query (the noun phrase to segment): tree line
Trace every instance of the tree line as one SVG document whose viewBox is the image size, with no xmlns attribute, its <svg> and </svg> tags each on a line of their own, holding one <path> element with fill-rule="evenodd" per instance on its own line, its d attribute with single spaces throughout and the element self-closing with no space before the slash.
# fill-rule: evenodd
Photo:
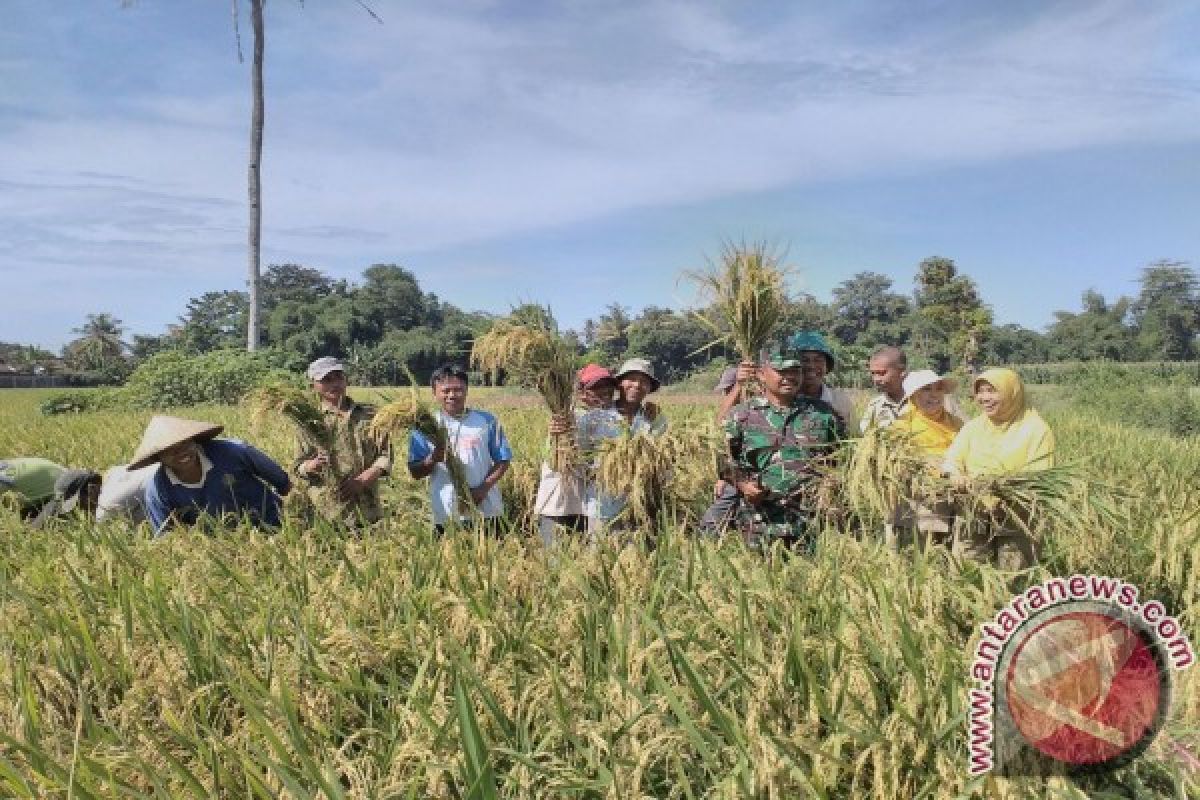
<svg viewBox="0 0 1200 800">
<path fill-rule="evenodd" d="M 1093 289 L 1083 292 L 1080 311 L 1059 311 L 1044 333 L 1013 324 L 997 325 L 975 282 L 946 257 L 928 257 L 917 266 L 911 294 L 898 291 L 887 275 L 865 270 L 835 286 L 827 303 L 803 292 L 790 298 L 784 327 L 825 331 L 848 364 L 857 369 L 874 347 L 884 344 L 904 345 L 915 362 L 943 370 L 961 366 L 1043 363 L 1073 360 L 1178 361 L 1200 358 L 1200 287 L 1195 270 L 1182 262 L 1158 261 L 1143 268 L 1137 295 L 1109 300 Z M 474 338 L 491 325 L 496 313 L 460 309 L 421 288 L 413 272 L 392 263 L 368 266 L 357 283 L 333 279 L 317 269 L 297 264 L 269 265 L 259 284 L 262 323 L 258 343 L 281 367 L 298 370 L 315 357 L 333 353 L 349 360 L 360 383 L 402 383 L 409 371 L 421 380 L 440 363 L 463 360 Z M 165 350 L 198 353 L 244 348 L 250 303 L 246 291 L 212 291 L 190 299 L 178 321 L 160 335 L 135 335 L 127 342 L 122 322 L 109 313 L 89 314 L 59 357 L 36 346 L 0 342 L 0 362 L 18 369 L 50 364 L 87 376 L 92 382 L 119 383 L 147 357 Z M 615 301 L 576 331 L 566 332 L 576 340 L 580 359 L 611 363 L 636 355 L 651 357 L 669 382 L 728 359 L 725 351 L 708 347 L 716 335 L 695 313 L 649 305 L 637 312 Z"/>
</svg>

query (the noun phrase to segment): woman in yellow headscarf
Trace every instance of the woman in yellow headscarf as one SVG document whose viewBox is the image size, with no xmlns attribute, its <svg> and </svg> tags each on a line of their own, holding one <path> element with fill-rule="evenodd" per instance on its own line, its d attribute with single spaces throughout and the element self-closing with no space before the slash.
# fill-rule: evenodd
<svg viewBox="0 0 1200 800">
<path fill-rule="evenodd" d="M 973 386 L 976 401 L 984 413 L 963 426 L 945 454 L 943 469 L 951 475 L 969 478 L 985 475 L 1008 474 L 1046 469 L 1054 466 L 1055 440 L 1052 432 L 1038 412 L 1027 405 L 1023 385 L 1017 373 L 1009 369 L 989 369 L 975 378 Z M 1028 534 L 1015 526 L 1007 525 L 997 530 L 975 530 L 962 537 L 955 548 L 968 555 L 994 561 L 1004 568 L 1021 568 L 1031 566 L 1036 560 L 1034 545 Z"/>
<path fill-rule="evenodd" d="M 955 387 L 954 381 L 940 376 L 932 370 L 924 369 L 909 373 L 903 380 L 905 410 L 890 428 L 921 451 L 934 465 L 938 465 L 963 424 L 963 420 L 946 409 L 945 395 Z M 923 548 L 927 542 L 947 543 L 953 522 L 953 508 L 947 503 L 924 504 L 915 500 L 902 502 L 895 512 L 887 534 L 897 546 L 903 547 L 918 539 Z"/>
</svg>

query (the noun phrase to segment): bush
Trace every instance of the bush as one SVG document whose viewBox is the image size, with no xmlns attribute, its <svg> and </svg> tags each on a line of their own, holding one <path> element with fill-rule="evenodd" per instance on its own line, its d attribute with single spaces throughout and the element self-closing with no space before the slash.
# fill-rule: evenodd
<svg viewBox="0 0 1200 800">
<path fill-rule="evenodd" d="M 259 386 L 274 383 L 305 385 L 299 373 L 279 368 L 278 354 L 271 352 L 250 353 L 237 350 L 214 351 L 202 354 L 190 354 L 173 350 L 156 353 L 136 368 L 124 387 L 92 391 L 67 391 L 50 396 L 41 405 L 41 412 L 48 415 L 114 408 L 139 408 L 154 409 L 205 404 L 234 404 L 249 391 Z"/>
<path fill-rule="evenodd" d="M 1157 386 L 1200 386 L 1200 362 L 1127 362 L 1093 361 L 1017 365 L 1013 367 L 1026 383 L 1068 385 L 1091 385 L 1095 383 L 1152 385 Z"/>
<path fill-rule="evenodd" d="M 76 390 L 56 393 L 46 398 L 40 405 L 41 413 L 45 415 L 86 412 L 118 407 L 122 404 L 120 390 L 108 389 L 99 389 L 95 390 Z"/>
<path fill-rule="evenodd" d="M 191 355 L 176 351 L 161 352 L 151 357 L 136 369 L 122 390 L 126 404 L 133 407 L 152 408 L 193 405 L 205 403 L 235 403 L 249 390 L 266 383 L 298 383 L 300 376 L 277 367 L 272 353 L 253 353 L 237 350 L 220 350 L 197 355 Z"/>
</svg>

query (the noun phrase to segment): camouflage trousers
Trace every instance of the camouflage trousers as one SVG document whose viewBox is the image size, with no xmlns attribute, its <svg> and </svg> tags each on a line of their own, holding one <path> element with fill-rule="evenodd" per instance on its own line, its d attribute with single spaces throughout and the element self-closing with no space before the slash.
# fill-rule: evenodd
<svg viewBox="0 0 1200 800">
<path fill-rule="evenodd" d="M 775 506 L 765 505 L 756 508 L 744 502 L 736 513 L 735 524 L 748 548 L 765 553 L 778 541 L 788 549 L 812 556 L 815 551 L 816 533 L 809 514 Z"/>
</svg>

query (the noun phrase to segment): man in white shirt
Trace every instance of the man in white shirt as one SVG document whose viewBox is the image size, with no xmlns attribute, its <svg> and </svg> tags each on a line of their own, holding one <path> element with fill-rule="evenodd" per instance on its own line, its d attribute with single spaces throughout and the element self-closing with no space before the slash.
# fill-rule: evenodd
<svg viewBox="0 0 1200 800">
<path fill-rule="evenodd" d="M 907 372 L 907 361 L 905 353 L 899 348 L 892 346 L 881 346 L 873 352 L 868 363 L 868 368 L 873 384 L 879 393 L 871 399 L 866 408 L 861 423 L 860 429 L 863 434 L 871 427 L 888 427 L 898 419 L 908 407 L 903 387 L 903 380 Z"/>
<path fill-rule="evenodd" d="M 497 483 L 511 464 L 512 452 L 505 434 L 496 417 L 487 412 L 467 408 L 468 377 L 466 371 L 457 366 L 443 366 L 434 372 L 431 381 L 434 395 L 440 407 L 437 416 L 447 432 L 448 447 L 462 465 L 471 498 L 458 498 L 451 473 L 446 464 L 447 448 L 435 444 L 416 430 L 410 434 L 408 464 L 410 474 L 417 479 L 429 477 L 434 529 L 440 534 L 451 523 L 461 526 L 471 524 L 475 515 L 462 513 L 462 507 L 474 508 L 483 522 L 482 529 L 497 534 L 503 513 L 503 503 Z"/>
</svg>

